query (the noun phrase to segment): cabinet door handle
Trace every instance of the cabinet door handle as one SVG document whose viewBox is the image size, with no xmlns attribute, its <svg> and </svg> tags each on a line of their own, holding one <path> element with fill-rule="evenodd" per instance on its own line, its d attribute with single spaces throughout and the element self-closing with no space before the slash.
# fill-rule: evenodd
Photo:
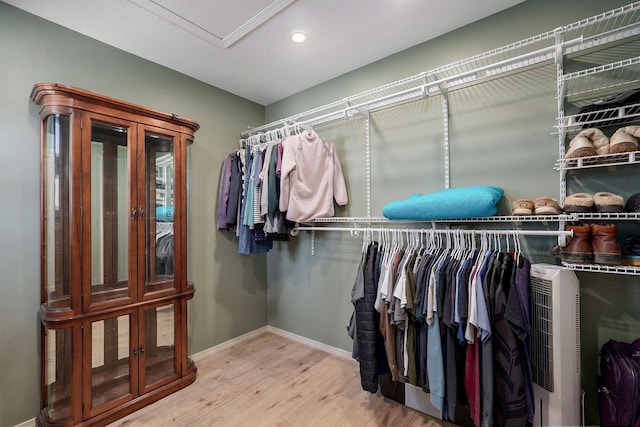
<svg viewBox="0 0 640 427">
<path fill-rule="evenodd" d="M 140 347 L 140 354 L 143 355 L 144 355 L 144 347 Z"/>
<path fill-rule="evenodd" d="M 141 218 L 144 214 L 144 211 L 141 207 L 138 211 L 138 214 Z"/>
<path fill-rule="evenodd" d="M 138 351 L 136 347 L 133 347 L 133 356 L 136 357 L 137 357 L 138 353 Z"/>
<path fill-rule="evenodd" d="M 133 219 L 134 219 L 136 215 L 137 211 L 135 207 L 133 207 L 131 211 L 132 220 Z"/>
</svg>

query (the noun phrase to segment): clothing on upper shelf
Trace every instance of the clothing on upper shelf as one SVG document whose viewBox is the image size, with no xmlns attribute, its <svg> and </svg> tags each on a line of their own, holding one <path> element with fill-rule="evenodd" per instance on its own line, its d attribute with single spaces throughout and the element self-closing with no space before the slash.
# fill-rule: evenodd
<svg viewBox="0 0 640 427">
<path fill-rule="evenodd" d="M 371 242 L 359 267 L 352 295 L 354 310 L 349 329 L 354 345 L 354 356 L 360 363 L 362 388 L 374 393 L 378 386 L 373 377 L 373 372 L 383 373 L 390 370 L 393 381 L 407 382 L 428 392 L 433 406 L 441 411 L 445 420 L 455 422 L 457 417 L 468 417 L 477 427 L 520 426 L 533 422 L 534 409 L 530 354 L 530 262 L 521 254 L 495 250 L 483 239 L 479 248 L 457 245 L 444 247 L 433 242 L 426 245 L 411 243 L 406 247 L 390 242 Z M 372 318 L 367 307 L 371 290 L 375 292 L 373 307 L 379 319 L 378 328 L 372 332 L 369 326 Z M 370 271 L 378 272 L 371 284 L 367 278 Z M 372 350 L 383 347 L 382 354 Z M 371 253 L 377 254 L 372 262 Z"/>
<path fill-rule="evenodd" d="M 289 231 L 293 226 L 293 222 L 309 221 L 315 218 L 334 216 L 334 202 L 344 206 L 348 201 L 346 186 L 342 170 L 332 143 L 319 137 L 314 131 L 306 131 L 302 134 L 291 136 L 284 140 L 272 141 L 251 146 L 230 153 L 225 157 L 220 176 L 216 225 L 218 229 L 235 230 L 239 238 L 238 252 L 246 254 L 267 252 L 272 248 L 272 241 L 289 240 Z"/>
</svg>

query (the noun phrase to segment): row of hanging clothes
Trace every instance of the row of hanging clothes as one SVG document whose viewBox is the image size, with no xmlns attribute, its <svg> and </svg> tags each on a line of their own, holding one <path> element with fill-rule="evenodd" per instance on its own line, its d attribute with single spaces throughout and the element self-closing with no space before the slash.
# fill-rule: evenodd
<svg viewBox="0 0 640 427">
<path fill-rule="evenodd" d="M 520 251 L 520 241 L 517 235 L 493 234 L 488 230 L 379 230 L 378 240 L 374 240 L 374 231 L 366 231 L 361 259 L 352 291 L 353 314 L 347 330 L 353 341 L 353 357 L 359 362 L 361 383 L 364 390 L 374 393 L 386 384 L 409 383 L 428 392 L 433 406 L 442 412 L 443 419 L 463 425 L 489 426 L 524 426 L 532 423 L 534 414 L 533 388 L 531 368 L 530 262 Z M 506 235 L 505 251 L 501 246 Z M 392 381 L 381 381 L 389 376 Z"/>
<path fill-rule="evenodd" d="M 241 140 L 241 149 L 229 153 L 224 160 L 221 173 L 217 213 L 217 229 L 235 230 L 238 240 L 238 252 L 242 254 L 264 253 L 272 249 L 274 241 L 289 241 L 289 231 L 298 223 L 311 221 L 316 218 L 330 217 L 334 215 L 334 202 L 342 206 L 349 202 L 343 172 L 333 143 L 321 137 L 311 128 L 302 129 L 298 124 Z"/>
</svg>

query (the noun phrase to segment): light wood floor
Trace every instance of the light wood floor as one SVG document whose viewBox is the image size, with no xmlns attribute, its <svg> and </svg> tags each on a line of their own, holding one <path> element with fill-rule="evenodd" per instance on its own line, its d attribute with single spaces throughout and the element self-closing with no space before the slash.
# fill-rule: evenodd
<svg viewBox="0 0 640 427">
<path fill-rule="evenodd" d="M 438 420 L 377 394 L 373 395 L 361 389 L 358 368 L 355 362 L 318 350 L 276 334 L 266 333 L 206 357 L 197 362 L 198 374 L 195 383 L 110 425 L 111 427 L 122 426 L 275 426 L 452 426 L 454 425 Z"/>
</svg>

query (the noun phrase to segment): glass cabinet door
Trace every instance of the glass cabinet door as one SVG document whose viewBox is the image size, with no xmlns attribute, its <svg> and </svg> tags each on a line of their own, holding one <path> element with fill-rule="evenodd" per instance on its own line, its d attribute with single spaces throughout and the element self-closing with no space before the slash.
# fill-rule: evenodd
<svg viewBox="0 0 640 427">
<path fill-rule="evenodd" d="M 142 262 L 144 266 L 143 277 L 139 277 L 145 285 L 142 290 L 144 294 L 175 289 L 174 234 L 176 201 L 175 176 L 175 135 L 157 132 L 145 129 L 142 133 L 144 140 L 144 161 L 143 176 L 139 177 L 139 182 L 144 182 L 144 188 L 138 188 L 138 196 L 140 200 L 140 209 L 145 209 L 144 222 L 141 240 L 144 244 L 144 248 L 140 251 L 144 258 Z"/>
<path fill-rule="evenodd" d="M 129 230 L 131 217 L 137 213 L 131 211 L 130 194 L 130 177 L 129 168 L 130 147 L 129 140 L 131 132 L 127 126 L 113 124 L 92 120 L 91 127 L 90 162 L 91 186 L 91 245 L 90 264 L 91 304 L 94 304 L 130 296 L 129 270 L 130 266 L 129 254 L 130 238 Z"/>
<path fill-rule="evenodd" d="M 84 327 L 84 352 L 90 356 L 91 364 L 85 364 L 84 373 L 85 381 L 90 381 L 87 385 L 91 390 L 89 401 L 85 401 L 85 410 L 90 410 L 85 416 L 93 416 L 127 400 L 132 399 L 137 393 L 137 371 L 138 349 L 136 345 L 137 339 L 135 326 L 137 316 L 132 312 L 90 321 Z"/>
<path fill-rule="evenodd" d="M 142 393 L 162 385 L 177 377 L 176 358 L 176 303 L 169 303 L 144 309 L 141 325 L 142 342 L 141 347 L 142 358 L 140 359 L 144 366 L 140 366 L 141 372 L 140 384 Z"/>
<path fill-rule="evenodd" d="M 72 386 L 74 373 L 72 363 L 72 353 L 73 349 L 72 340 L 73 336 L 71 327 L 59 329 L 49 329 L 43 324 L 42 362 L 43 370 L 42 374 L 46 385 L 44 400 L 47 419 L 55 423 L 61 423 L 72 417 L 73 399 Z"/>
<path fill-rule="evenodd" d="M 52 309 L 71 308 L 71 264 L 72 254 L 71 244 L 72 240 L 71 213 L 71 173 L 70 116 L 57 114 L 47 116 L 44 120 L 44 135 L 42 151 L 43 159 L 43 171 L 42 182 L 43 198 L 42 202 L 43 234 L 44 243 L 43 250 L 43 272 L 44 290 L 43 301 Z"/>
</svg>

